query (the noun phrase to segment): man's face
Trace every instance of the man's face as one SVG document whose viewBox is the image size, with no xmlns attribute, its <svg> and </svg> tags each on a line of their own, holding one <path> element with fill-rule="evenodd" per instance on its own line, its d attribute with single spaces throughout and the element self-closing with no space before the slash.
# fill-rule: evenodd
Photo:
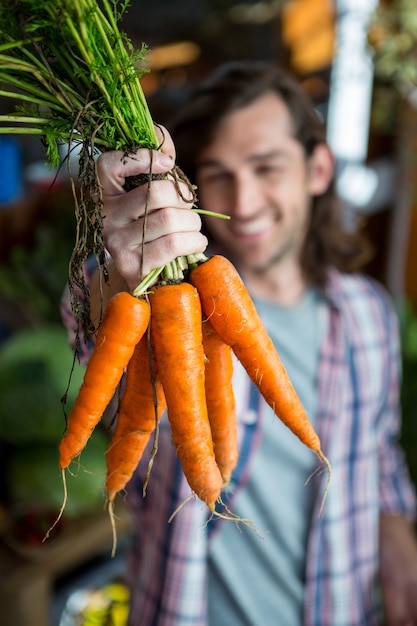
<svg viewBox="0 0 417 626">
<path fill-rule="evenodd" d="M 271 93 L 263 96 L 252 104 L 227 116 L 218 129 L 213 142 L 199 153 L 197 164 L 197 182 L 200 208 L 230 216 L 230 221 L 214 217 L 204 217 L 205 222 L 210 233 L 226 254 L 243 270 L 261 273 L 285 259 L 298 265 L 299 254 L 308 225 L 312 194 L 316 191 L 309 164 L 304 155 L 303 147 L 292 136 L 291 119 L 286 107 L 277 95 Z"/>
</svg>

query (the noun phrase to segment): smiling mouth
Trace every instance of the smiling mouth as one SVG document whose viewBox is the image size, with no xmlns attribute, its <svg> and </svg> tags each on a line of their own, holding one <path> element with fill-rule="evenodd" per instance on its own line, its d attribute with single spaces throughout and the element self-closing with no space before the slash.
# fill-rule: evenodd
<svg viewBox="0 0 417 626">
<path fill-rule="evenodd" d="M 256 220 L 245 222 L 234 222 L 231 219 L 230 226 L 232 231 L 235 236 L 243 238 L 250 237 L 255 237 L 260 236 L 270 231 L 276 223 L 277 219 L 271 219 L 270 217 L 266 217 L 260 220 Z"/>
</svg>

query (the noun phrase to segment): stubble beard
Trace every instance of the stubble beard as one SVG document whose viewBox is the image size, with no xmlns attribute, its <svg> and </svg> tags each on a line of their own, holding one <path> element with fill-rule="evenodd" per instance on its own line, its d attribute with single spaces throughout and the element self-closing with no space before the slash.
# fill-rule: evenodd
<svg viewBox="0 0 417 626">
<path fill-rule="evenodd" d="M 292 239 L 287 241 L 273 252 L 269 257 L 264 260 L 259 260 L 259 261 L 247 259 L 244 253 L 237 255 L 236 262 L 239 265 L 259 277 L 270 272 L 272 268 L 277 268 L 292 254 L 295 247 L 295 243 Z"/>
</svg>

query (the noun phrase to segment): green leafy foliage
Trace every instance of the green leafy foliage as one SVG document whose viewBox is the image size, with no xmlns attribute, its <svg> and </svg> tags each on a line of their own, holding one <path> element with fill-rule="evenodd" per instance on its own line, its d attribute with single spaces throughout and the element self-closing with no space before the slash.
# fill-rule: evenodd
<svg viewBox="0 0 417 626">
<path fill-rule="evenodd" d="M 407 95 L 411 88 L 417 88 L 417 68 L 415 62 L 417 54 L 417 17 L 414 0 L 394 0 L 388 3 L 379 3 L 373 16 L 370 26 L 369 42 L 374 51 L 375 72 L 379 77 L 392 81 L 400 91 Z"/>
<path fill-rule="evenodd" d="M 59 162 L 59 155 L 55 148 L 57 142 L 68 141 L 76 135 L 80 142 L 94 143 L 106 149 L 124 148 L 128 150 L 138 146 L 158 147 L 153 123 L 140 84 L 140 78 L 146 70 L 146 44 L 136 51 L 127 37 L 119 28 L 118 23 L 127 8 L 127 2 L 120 3 L 103 0 L 102 7 L 94 0 L 3 0 L 0 9 L 0 74 L 1 94 L 17 100 L 18 104 L 14 115 L 0 117 L 0 132 L 32 133 L 41 135 L 45 143 L 50 164 L 55 167 Z M 20 104 L 23 99 L 25 103 L 24 109 Z"/>
<path fill-rule="evenodd" d="M 405 100 L 410 105 L 415 107 L 417 99 L 417 16 L 415 0 L 391 0 L 387 2 L 379 2 L 370 22 L 368 40 L 373 53 L 374 70 L 376 79 L 374 88 L 373 103 L 373 116 L 374 124 L 384 130 L 389 130 L 395 120 L 401 100 Z"/>
</svg>

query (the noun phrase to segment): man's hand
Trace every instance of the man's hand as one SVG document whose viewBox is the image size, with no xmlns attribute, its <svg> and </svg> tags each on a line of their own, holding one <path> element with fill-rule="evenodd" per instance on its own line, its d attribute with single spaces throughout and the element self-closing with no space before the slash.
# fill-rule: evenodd
<svg viewBox="0 0 417 626">
<path fill-rule="evenodd" d="M 130 156 L 121 151 L 112 151 L 101 155 L 98 160 L 97 169 L 103 197 L 103 232 L 106 249 L 110 255 L 107 267 L 109 274 L 109 282 L 104 285 L 97 270 L 91 278 L 91 319 L 97 321 L 110 298 L 119 291 L 126 290 L 133 291 L 145 276 L 152 270 L 170 263 L 177 257 L 204 252 L 208 243 L 207 239 L 201 232 L 201 218 L 195 211 L 190 210 L 193 199 L 185 183 L 175 183 L 171 177 L 152 181 L 150 185 L 145 184 L 127 192 L 124 187 L 126 178 L 140 174 L 165 174 L 173 169 L 175 162 L 175 149 L 168 131 L 159 126 L 156 131 L 161 140 L 161 151 L 151 151 L 143 148 Z"/>
<path fill-rule="evenodd" d="M 126 177 L 149 172 L 156 174 L 165 173 L 172 169 L 174 162 L 173 158 L 161 152 L 143 149 L 128 157 L 119 151 L 105 153 L 98 159 L 98 173 L 103 193 L 103 220 L 105 244 L 112 258 L 115 270 L 132 291 L 151 270 L 169 263 L 179 256 L 203 252 L 207 245 L 207 239 L 201 232 L 201 220 L 198 214 L 190 209 L 193 201 L 185 184 L 180 183 L 181 195 L 171 177 L 163 180 L 152 180 L 151 185 L 145 184 L 127 192 L 123 188 Z"/>
<path fill-rule="evenodd" d="M 402 516 L 383 514 L 380 518 L 380 572 L 385 613 L 385 626 L 417 626 L 417 540 L 411 523 Z"/>
</svg>

